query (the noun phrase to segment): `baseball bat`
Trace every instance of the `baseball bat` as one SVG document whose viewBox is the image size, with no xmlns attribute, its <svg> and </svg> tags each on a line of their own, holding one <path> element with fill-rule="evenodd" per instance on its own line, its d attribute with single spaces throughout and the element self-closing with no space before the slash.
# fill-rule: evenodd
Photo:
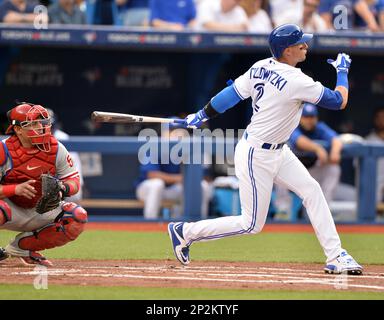
<svg viewBox="0 0 384 320">
<path fill-rule="evenodd" d="M 134 115 L 130 114 L 118 113 L 98 111 L 94 111 L 91 115 L 91 119 L 96 122 L 113 123 L 174 123 L 183 124 L 186 122 L 182 119 L 174 119 L 157 117 L 153 117 Z"/>
</svg>

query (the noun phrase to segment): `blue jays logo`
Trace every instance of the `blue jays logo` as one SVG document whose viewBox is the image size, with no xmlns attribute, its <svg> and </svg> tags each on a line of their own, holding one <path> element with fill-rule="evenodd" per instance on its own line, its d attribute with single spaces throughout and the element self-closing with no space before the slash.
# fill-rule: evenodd
<svg viewBox="0 0 384 320">
<path fill-rule="evenodd" d="M 257 93 L 257 94 L 253 101 L 254 105 L 254 108 L 256 112 L 258 112 L 260 107 L 258 106 L 257 105 L 257 101 L 263 96 L 264 92 L 264 88 L 265 84 L 263 83 L 258 83 L 256 84 L 255 84 L 254 88 Z"/>
</svg>

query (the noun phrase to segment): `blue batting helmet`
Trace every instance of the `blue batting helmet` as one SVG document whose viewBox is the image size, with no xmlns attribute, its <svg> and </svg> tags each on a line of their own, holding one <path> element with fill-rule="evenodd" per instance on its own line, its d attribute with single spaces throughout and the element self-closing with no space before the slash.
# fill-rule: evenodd
<svg viewBox="0 0 384 320">
<path fill-rule="evenodd" d="M 276 59 L 281 57 L 284 49 L 301 43 L 305 43 L 312 39 L 313 34 L 308 34 L 304 33 L 297 25 L 293 24 L 285 24 L 275 28 L 271 33 L 269 37 L 269 44 L 270 50 L 272 54 Z"/>
<path fill-rule="evenodd" d="M 302 116 L 307 117 L 316 117 L 318 116 L 318 112 L 317 107 L 313 104 L 309 103 L 305 103 L 303 107 L 303 109 Z"/>
</svg>

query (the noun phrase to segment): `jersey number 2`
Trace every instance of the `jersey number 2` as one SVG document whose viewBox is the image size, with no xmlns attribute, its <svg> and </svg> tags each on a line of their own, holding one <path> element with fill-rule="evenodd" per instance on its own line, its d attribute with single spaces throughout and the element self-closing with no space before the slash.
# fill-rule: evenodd
<svg viewBox="0 0 384 320">
<path fill-rule="evenodd" d="M 258 112 L 260 108 L 257 104 L 257 103 L 263 95 L 264 93 L 264 88 L 265 84 L 263 83 L 258 83 L 254 85 L 254 88 L 257 94 L 253 101 L 253 107 L 256 113 L 257 112 Z"/>
</svg>

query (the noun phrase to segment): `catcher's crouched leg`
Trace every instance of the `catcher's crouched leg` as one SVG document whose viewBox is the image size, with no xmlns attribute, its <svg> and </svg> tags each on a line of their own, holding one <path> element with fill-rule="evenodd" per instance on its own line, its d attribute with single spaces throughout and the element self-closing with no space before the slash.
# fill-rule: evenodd
<svg viewBox="0 0 384 320">
<path fill-rule="evenodd" d="M 87 211 L 80 206 L 71 202 L 62 204 L 62 213 L 56 218 L 55 222 L 48 225 L 35 231 L 31 234 L 18 239 L 18 245 L 20 249 L 34 251 L 38 251 L 52 248 L 62 246 L 69 242 L 74 240 L 83 232 L 85 223 L 87 222 Z"/>
<path fill-rule="evenodd" d="M 6 222 L 11 221 L 12 217 L 12 211 L 9 205 L 4 201 L 0 200 L 0 226 L 4 225 Z"/>
</svg>

